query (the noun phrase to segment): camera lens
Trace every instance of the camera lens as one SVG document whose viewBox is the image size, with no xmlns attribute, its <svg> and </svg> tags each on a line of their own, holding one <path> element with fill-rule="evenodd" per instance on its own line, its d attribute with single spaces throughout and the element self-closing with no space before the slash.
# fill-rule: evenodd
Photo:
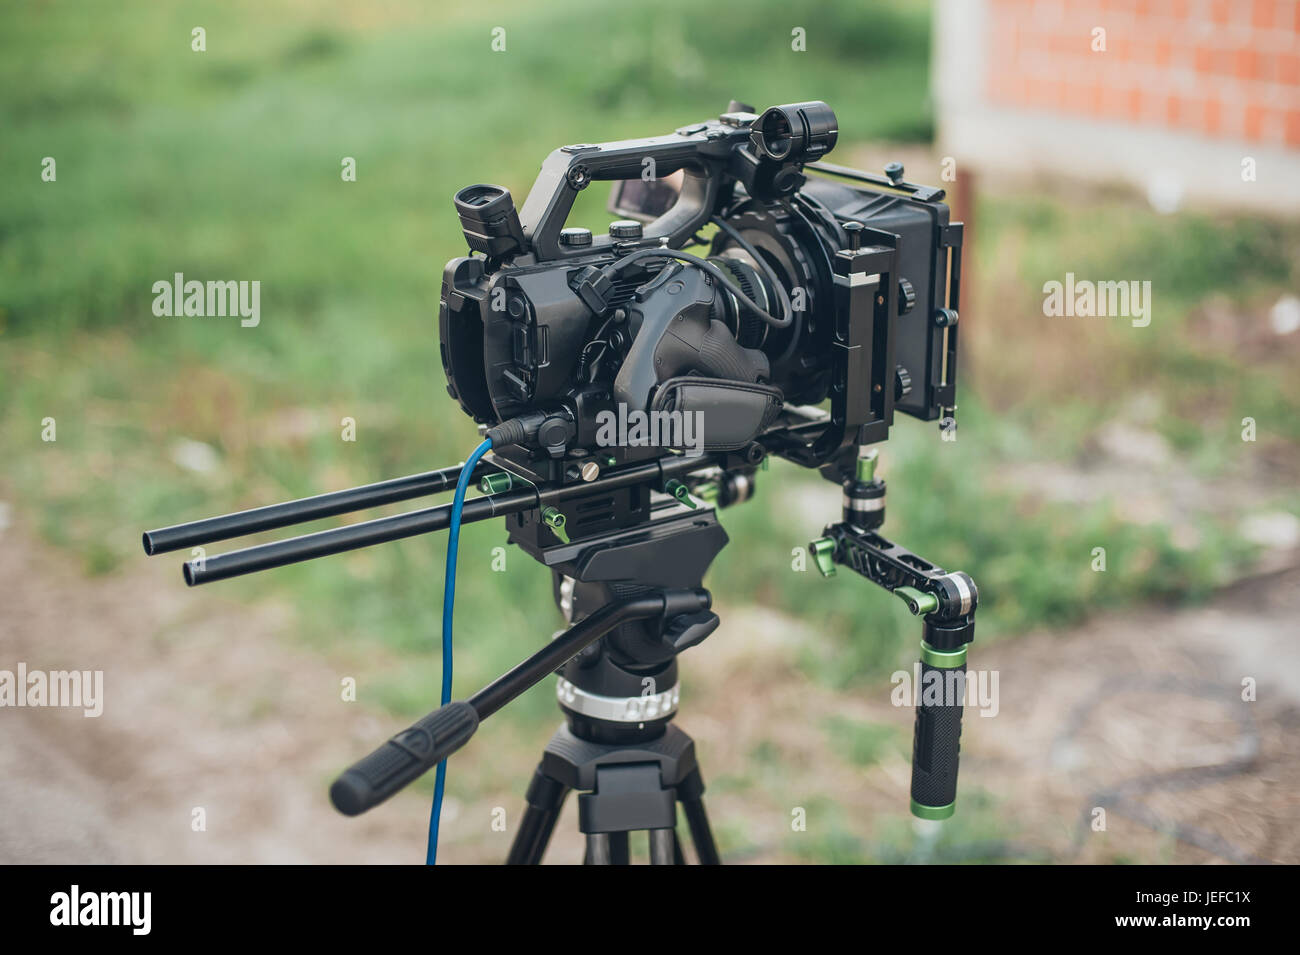
<svg viewBox="0 0 1300 955">
<path fill-rule="evenodd" d="M 814 101 L 772 107 L 765 111 L 754 124 L 751 139 L 763 157 L 779 162 L 790 161 L 806 162 L 817 159 L 829 152 L 835 145 L 838 134 L 838 123 L 833 111 L 824 102 Z"/>
</svg>

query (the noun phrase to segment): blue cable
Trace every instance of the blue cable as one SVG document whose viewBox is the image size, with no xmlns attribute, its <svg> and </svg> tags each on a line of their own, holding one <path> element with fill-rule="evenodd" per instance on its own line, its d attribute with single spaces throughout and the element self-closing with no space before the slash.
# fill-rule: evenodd
<svg viewBox="0 0 1300 955">
<path fill-rule="evenodd" d="M 445 575 L 442 626 L 442 673 L 441 704 L 446 706 L 451 700 L 453 669 L 452 638 L 457 556 L 463 505 L 469 482 L 477 462 L 492 446 L 492 440 L 488 437 L 473 451 L 462 468 L 455 491 L 450 519 Z M 437 765 L 434 798 L 430 820 L 426 861 L 427 865 L 436 865 L 438 836 L 446 773 L 446 759 Z"/>
</svg>

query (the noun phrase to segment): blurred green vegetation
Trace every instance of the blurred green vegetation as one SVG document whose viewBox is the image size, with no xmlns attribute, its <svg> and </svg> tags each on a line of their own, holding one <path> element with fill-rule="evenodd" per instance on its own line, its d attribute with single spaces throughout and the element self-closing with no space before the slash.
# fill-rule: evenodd
<svg viewBox="0 0 1300 955">
<path fill-rule="evenodd" d="M 986 792 L 973 788 L 962 795 L 962 811 L 939 827 L 920 827 L 910 816 L 886 814 L 876 818 L 870 839 L 859 834 L 861 827 L 845 807 L 828 800 L 813 802 L 807 808 L 809 823 L 807 831 L 786 834 L 784 848 L 796 858 L 809 862 L 848 865 L 875 864 L 984 864 L 1044 861 L 1048 858 L 1043 851 L 1014 842 L 1014 825 L 999 808 L 997 801 Z"/>
<path fill-rule="evenodd" d="M 449 196 L 469 182 L 502 182 L 521 202 L 543 157 L 559 144 L 655 134 L 715 113 L 732 97 L 763 104 L 825 98 L 840 116 L 839 162 L 863 141 L 928 142 L 929 5 L 921 0 L 726 0 L 609 6 L 592 0 L 478 5 L 214 2 L 163 5 L 132 0 L 102 8 L 56 1 L 8 8 L 0 45 L 0 387 L 3 481 L 25 519 L 97 575 L 138 560 L 141 529 L 456 463 L 477 441 L 473 425 L 446 396 L 437 353 L 436 314 L 442 263 L 464 249 Z M 1074 620 L 1099 607 L 1204 596 L 1250 553 L 1225 519 L 1198 518 L 1199 547 L 1176 546 L 1168 526 L 1126 523 L 1107 502 L 1080 508 L 1028 500 L 1005 486 L 1005 470 L 1038 458 L 1081 464 L 1088 436 L 1127 396 L 1119 381 L 1144 380 L 1168 402 L 1158 428 L 1212 471 L 1241 447 L 1233 421 L 1252 413 L 1285 438 L 1300 435 L 1296 378 L 1279 355 L 1247 367 L 1243 356 L 1202 343 L 1192 316 L 1208 296 L 1256 307 L 1297 283 L 1297 227 L 1201 213 L 1162 218 L 1122 198 L 1098 202 L 1001 195 L 981 199 L 977 256 L 983 337 L 967 339 L 959 442 L 941 443 L 933 426 L 900 420 L 886 451 L 890 535 L 920 554 L 975 575 L 982 591 L 981 641 Z M 838 488 L 780 462 L 760 476 L 758 500 L 721 516 L 737 545 L 721 555 L 709 582 L 724 603 L 756 602 L 817 626 L 826 638 L 803 650 L 802 668 L 820 683 L 843 687 L 912 659 L 917 627 L 900 603 L 844 573 L 830 581 L 794 568 L 800 548 L 838 514 Z M 401 658 L 368 700 L 408 715 L 427 711 L 437 679 L 443 537 L 420 538 L 220 585 L 226 599 L 291 599 L 302 638 L 326 650 Z M 547 574 L 516 550 L 501 573 L 489 569 L 503 528 L 479 523 L 463 533 L 458 594 L 458 693 L 496 675 L 558 626 Z M 1065 261 L 1082 275 L 1149 277 L 1160 293 L 1161 320 L 1141 335 L 1105 332 L 1105 370 L 1070 394 L 1027 359 L 1041 335 L 1041 286 Z M 262 281 L 261 325 L 245 329 L 235 319 L 155 318 L 151 285 L 173 275 Z M 832 744 L 850 763 L 867 764 L 895 743 L 886 731 L 844 723 L 826 728 Z M 552 688 L 541 686 L 501 717 L 519 727 L 553 723 Z M 199 474 L 176 461 L 182 439 L 215 448 L 219 466 Z M 811 852 L 847 861 L 869 850 L 835 835 Z M 604 199 L 592 189 L 577 213 L 600 227 Z M 1093 573 L 1089 553 L 1106 546 L 1110 572 Z M 791 27 L 806 29 L 807 53 L 791 51 Z M 340 180 L 342 157 L 356 158 L 357 182 Z M 57 442 L 39 440 L 43 418 L 57 419 Z M 356 419 L 357 442 L 340 441 L 342 418 Z M 506 28 L 506 53 L 491 51 L 492 27 Z M 57 182 L 41 182 L 41 160 L 57 160 Z M 193 27 L 206 29 L 207 52 L 191 51 Z"/>
<path fill-rule="evenodd" d="M 11 13 L 3 36 L 0 165 L 7 191 L 0 217 L 0 325 L 5 343 L 0 393 L 5 405 L 6 478 L 45 537 L 78 553 L 88 573 L 107 572 L 138 556 L 143 527 L 453 463 L 476 442 L 473 426 L 447 398 L 437 357 L 436 310 L 442 262 L 464 250 L 449 195 L 470 181 L 502 181 L 522 200 L 544 155 L 564 142 L 645 135 L 714 113 L 732 97 L 768 102 L 833 97 L 845 128 L 864 138 L 925 138 L 931 133 L 926 98 L 928 28 L 925 4 L 672 3 L 624 9 L 613 22 L 592 3 L 507 4 L 490 12 L 398 2 L 361 13 L 342 3 L 312 9 L 266 3 L 124 4 L 95 17 L 80 4 L 54 2 Z M 321 644 L 382 646 L 415 661 L 380 691 L 384 705 L 422 710 L 436 670 L 443 539 L 424 538 L 229 584 L 231 598 L 287 593 L 300 608 L 303 632 Z M 459 586 L 460 686 L 484 680 L 557 621 L 545 572 L 514 551 L 503 574 L 487 570 L 503 530 L 480 524 L 466 529 Z M 236 320 L 155 318 L 151 285 L 175 274 L 261 280 L 261 325 L 242 329 Z M 172 460 L 180 439 L 209 444 L 221 458 L 215 474 L 194 474 Z M 789 32 L 762 25 L 787 20 L 806 29 L 811 53 L 791 52 Z M 38 423 L 56 418 L 57 442 L 40 443 Z M 357 442 L 340 441 L 342 417 L 356 418 Z M 357 182 L 339 177 L 344 156 L 357 159 Z M 57 181 L 39 179 L 44 156 L 57 160 Z M 206 29 L 206 53 L 190 50 L 194 26 Z M 550 704 L 542 693 L 522 708 L 524 719 Z M 506 29 L 506 53 L 490 49 L 495 26 Z M 605 215 L 595 189 L 580 214 Z M 492 640 L 495 632 L 527 634 L 520 642 Z"/>
<path fill-rule="evenodd" d="M 96 18 L 78 4 L 53 2 L 10 14 L 0 61 L 6 134 L 0 152 L 7 197 L 0 218 L 3 432 L 10 481 L 46 537 L 77 552 L 92 574 L 136 558 L 142 527 L 459 461 L 474 441 L 473 429 L 444 395 L 434 328 L 441 262 L 463 250 L 448 194 L 469 181 L 502 181 L 522 199 L 542 157 L 559 143 L 649 134 L 713 112 L 732 95 L 760 103 L 826 97 L 840 113 L 844 153 L 854 141 L 928 138 L 928 13 L 925 3 L 668 3 L 599 18 L 592 3 L 510 4 L 490 12 L 397 3 L 361 14 L 339 3 L 308 11 L 281 4 L 122 5 Z M 1100 603 L 1204 594 L 1242 553 L 1223 529 L 1207 528 L 1213 547 L 1178 550 L 1164 529 L 1124 525 L 1104 505 L 1074 511 L 1029 504 L 988 485 L 993 468 L 1057 439 L 1066 447 L 1094 422 L 1067 401 L 1049 428 L 1031 426 L 1022 409 L 989 409 L 975 380 L 963 393 L 960 442 L 940 444 L 931 428 L 902 421 L 887 451 L 891 534 L 919 552 L 979 572 L 987 636 L 1068 622 Z M 1033 311 L 1035 290 L 1067 260 L 1082 273 L 1149 275 L 1179 315 L 1213 291 L 1270 288 L 1291 280 L 1295 232 L 1276 225 L 1193 216 L 1161 218 L 1120 202 L 1073 209 L 1049 199 L 999 200 L 980 210 L 985 249 L 1023 232 L 1019 270 Z M 724 516 L 745 553 L 725 553 L 712 581 L 725 598 L 765 602 L 799 616 L 815 605 L 831 640 L 806 654 L 809 671 L 842 684 L 904 660 L 914 625 L 901 606 L 844 577 L 830 582 L 792 570 L 793 555 L 835 512 L 833 487 L 781 464 L 764 474 L 761 500 Z M 390 706 L 420 708 L 437 631 L 442 539 L 420 539 L 223 585 L 235 598 L 272 591 L 293 595 L 314 641 L 372 641 L 423 661 L 384 692 Z M 489 646 L 474 631 L 530 632 L 550 599 L 546 575 L 513 552 L 504 574 L 486 571 L 500 528 L 468 527 L 460 592 L 463 647 Z M 155 318 L 151 284 L 174 274 L 261 280 L 263 322 L 253 330 L 230 320 Z M 1197 362 L 1231 361 L 1178 349 L 1180 322 L 1165 320 L 1117 359 L 1141 364 L 1160 387 L 1233 380 L 1257 415 L 1291 399 L 1274 381 L 1229 373 L 1186 375 Z M 205 442 L 221 456 L 215 475 L 192 474 L 172 460 L 176 440 Z M 519 651 L 496 643 L 496 650 L 466 649 L 461 679 L 479 680 Z M 1111 565 L 1145 572 L 1094 574 L 1083 556 L 1104 540 Z M 809 53 L 790 51 L 786 21 L 806 28 Z M 821 494 L 824 510 L 779 506 L 782 498 Z M 37 424 L 48 415 L 58 422 L 58 442 L 42 445 Z M 57 159 L 57 182 L 39 180 L 42 157 Z M 339 440 L 342 417 L 356 418 L 358 441 Z M 358 181 L 341 181 L 341 157 L 357 159 Z M 205 27 L 207 52 L 190 50 L 191 28 Z M 492 27 L 506 27 L 506 53 L 491 50 Z M 603 217 L 594 189 L 586 213 Z"/>
</svg>

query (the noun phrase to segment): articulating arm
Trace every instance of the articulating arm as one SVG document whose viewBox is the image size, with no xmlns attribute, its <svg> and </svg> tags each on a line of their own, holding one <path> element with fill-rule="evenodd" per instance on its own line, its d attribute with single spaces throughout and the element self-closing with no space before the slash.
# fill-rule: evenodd
<svg viewBox="0 0 1300 955">
<path fill-rule="evenodd" d="M 854 512 L 853 520 L 827 526 L 825 536 L 809 545 L 821 574 L 833 577 L 837 565 L 846 566 L 904 600 L 912 614 L 923 617 L 923 639 L 921 645 L 921 681 L 914 736 L 910 811 L 921 819 L 946 819 L 954 813 L 968 642 L 972 642 L 978 594 L 973 580 L 963 572 L 948 573 L 862 526 L 864 512 L 851 506 L 850 482 L 846 482 L 845 512 Z M 876 512 L 883 520 L 883 483 L 876 480 L 869 483 L 880 486 L 880 507 Z"/>
</svg>

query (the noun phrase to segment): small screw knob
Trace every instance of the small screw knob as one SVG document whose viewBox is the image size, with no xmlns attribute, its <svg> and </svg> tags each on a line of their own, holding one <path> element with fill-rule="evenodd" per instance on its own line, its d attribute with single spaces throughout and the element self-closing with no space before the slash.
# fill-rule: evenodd
<svg viewBox="0 0 1300 955">
<path fill-rule="evenodd" d="M 906 396 L 912 391 L 912 379 L 910 374 L 907 369 L 900 365 L 896 366 L 895 383 L 895 402 Z"/>
<path fill-rule="evenodd" d="M 915 290 L 910 281 L 905 278 L 900 278 L 898 285 L 899 296 L 898 309 L 899 316 L 909 313 L 914 308 L 917 298 Z"/>
<path fill-rule="evenodd" d="M 865 227 L 861 222 L 853 221 L 845 223 L 843 227 L 847 235 L 849 244 L 849 250 L 854 251 L 859 250 L 861 246 L 862 232 Z"/>
<path fill-rule="evenodd" d="M 643 225 L 637 220 L 616 220 L 609 225 L 609 235 L 613 238 L 620 240 L 635 240 L 643 237 Z"/>
<path fill-rule="evenodd" d="M 890 162 L 883 168 L 886 175 L 895 186 L 903 181 L 904 171 L 904 167 L 902 163 L 898 162 Z"/>
</svg>

